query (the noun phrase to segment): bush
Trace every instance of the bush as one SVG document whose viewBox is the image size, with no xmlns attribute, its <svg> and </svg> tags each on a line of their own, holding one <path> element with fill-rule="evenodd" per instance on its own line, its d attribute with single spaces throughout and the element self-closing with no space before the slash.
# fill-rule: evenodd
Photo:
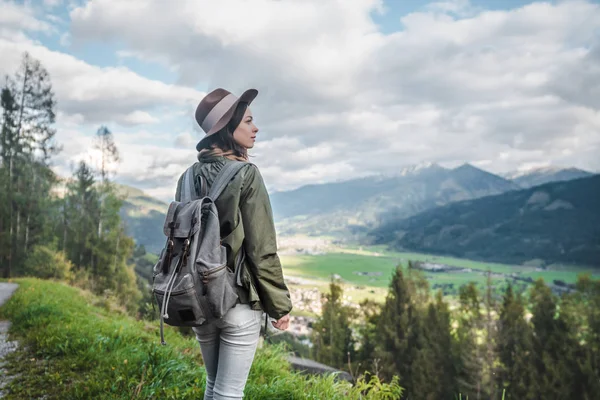
<svg viewBox="0 0 600 400">
<path fill-rule="evenodd" d="M 46 246 L 35 246 L 29 254 L 25 262 L 23 271 L 24 275 L 45 279 L 70 280 L 73 275 L 73 266 L 62 251 L 56 251 Z"/>
</svg>

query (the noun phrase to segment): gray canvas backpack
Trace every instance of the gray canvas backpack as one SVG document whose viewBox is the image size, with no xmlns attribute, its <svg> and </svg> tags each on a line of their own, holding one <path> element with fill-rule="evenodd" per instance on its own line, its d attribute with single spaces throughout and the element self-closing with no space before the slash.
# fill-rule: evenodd
<svg viewBox="0 0 600 400">
<path fill-rule="evenodd" d="M 243 249 L 238 254 L 233 272 L 227 265 L 227 250 L 221 243 L 219 219 L 215 201 L 240 169 L 248 163 L 235 161 L 226 163 L 213 182 L 207 195 L 203 195 L 206 191 L 206 181 L 201 181 L 200 195 L 195 189 L 193 167 L 188 168 L 183 177 L 181 187 L 181 202 L 174 201 L 170 204 L 163 228 L 167 241 L 158 261 L 154 267 L 152 291 L 160 313 L 160 328 L 161 344 L 165 345 L 163 324 L 193 327 L 221 318 L 237 303 L 238 298 L 236 284 L 240 284 L 240 267 L 243 260 Z"/>
</svg>

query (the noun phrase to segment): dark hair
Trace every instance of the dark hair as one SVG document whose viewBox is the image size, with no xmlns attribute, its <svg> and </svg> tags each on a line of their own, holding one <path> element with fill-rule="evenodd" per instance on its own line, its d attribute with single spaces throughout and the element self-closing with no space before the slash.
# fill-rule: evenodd
<svg viewBox="0 0 600 400">
<path fill-rule="evenodd" d="M 201 148 L 198 150 L 218 148 L 224 152 L 231 152 L 235 157 L 248 158 L 247 149 L 237 143 L 234 139 L 233 134 L 235 130 L 241 122 L 244 115 L 249 104 L 241 101 L 236 108 L 231 119 L 225 127 L 201 141 Z"/>
</svg>

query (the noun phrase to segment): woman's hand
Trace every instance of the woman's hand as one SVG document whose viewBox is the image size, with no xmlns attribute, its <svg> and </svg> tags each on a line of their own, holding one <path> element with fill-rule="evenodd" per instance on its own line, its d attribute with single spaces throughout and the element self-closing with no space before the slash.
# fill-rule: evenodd
<svg viewBox="0 0 600 400">
<path fill-rule="evenodd" d="M 278 329 L 281 330 L 285 330 L 289 327 L 290 317 L 288 313 L 287 315 L 286 315 L 282 317 L 278 320 L 274 322 L 272 321 L 273 326 Z"/>
</svg>

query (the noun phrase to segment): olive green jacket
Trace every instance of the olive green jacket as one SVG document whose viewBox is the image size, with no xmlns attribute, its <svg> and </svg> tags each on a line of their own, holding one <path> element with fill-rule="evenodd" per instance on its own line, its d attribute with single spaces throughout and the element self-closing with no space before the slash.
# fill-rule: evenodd
<svg viewBox="0 0 600 400">
<path fill-rule="evenodd" d="M 269 196 L 258 168 L 251 163 L 240 170 L 215 202 L 219 215 L 222 243 L 228 250 L 228 264 L 233 270 L 236 257 L 243 245 L 245 250 L 245 261 L 242 266 L 242 288 L 237 288 L 241 303 L 250 304 L 253 309 L 263 309 L 270 317 L 278 319 L 289 313 L 292 308 L 289 291 L 284 281 L 280 260 L 277 254 L 276 235 Z M 202 155 L 193 167 L 196 189 L 200 189 L 198 176 L 204 177 L 210 186 L 225 163 L 233 161 L 221 156 Z M 180 202 L 183 173 L 178 182 L 175 199 Z"/>
</svg>

